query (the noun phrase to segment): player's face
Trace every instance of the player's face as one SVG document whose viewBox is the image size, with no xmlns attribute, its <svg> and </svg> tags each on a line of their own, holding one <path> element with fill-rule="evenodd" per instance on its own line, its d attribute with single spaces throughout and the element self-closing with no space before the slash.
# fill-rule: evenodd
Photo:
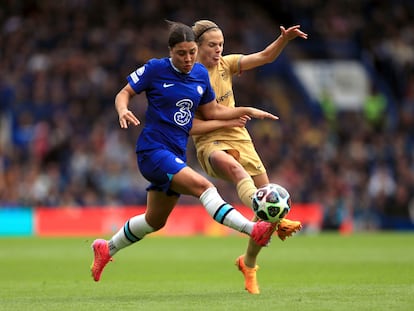
<svg viewBox="0 0 414 311">
<path fill-rule="evenodd" d="M 218 29 L 214 29 L 205 33 L 203 36 L 203 40 L 199 46 L 198 60 L 208 68 L 211 68 L 217 65 L 219 61 L 223 51 L 224 43 L 224 39 L 222 31 Z"/>
<path fill-rule="evenodd" d="M 170 55 L 174 66 L 183 73 L 189 73 L 192 69 L 196 60 L 198 48 L 196 42 L 182 42 L 177 44 L 172 48 L 170 50 Z"/>
</svg>

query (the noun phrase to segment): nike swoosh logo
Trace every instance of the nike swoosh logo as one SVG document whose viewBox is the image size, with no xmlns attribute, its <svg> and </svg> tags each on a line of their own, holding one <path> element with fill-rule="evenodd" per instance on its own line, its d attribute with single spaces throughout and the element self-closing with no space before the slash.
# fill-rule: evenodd
<svg viewBox="0 0 414 311">
<path fill-rule="evenodd" d="M 164 88 L 168 88 L 169 87 L 174 86 L 174 84 L 170 84 L 164 83 L 163 86 Z"/>
</svg>

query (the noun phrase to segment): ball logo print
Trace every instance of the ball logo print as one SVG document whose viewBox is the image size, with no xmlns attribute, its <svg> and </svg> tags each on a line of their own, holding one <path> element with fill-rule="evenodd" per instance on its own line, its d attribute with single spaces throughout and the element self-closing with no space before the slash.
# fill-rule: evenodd
<svg viewBox="0 0 414 311">
<path fill-rule="evenodd" d="M 257 190 L 253 198 L 253 209 L 257 217 L 265 221 L 272 222 L 278 222 L 288 214 L 290 210 L 291 206 L 290 194 L 285 188 L 277 184 L 268 184 L 263 186 Z"/>
</svg>

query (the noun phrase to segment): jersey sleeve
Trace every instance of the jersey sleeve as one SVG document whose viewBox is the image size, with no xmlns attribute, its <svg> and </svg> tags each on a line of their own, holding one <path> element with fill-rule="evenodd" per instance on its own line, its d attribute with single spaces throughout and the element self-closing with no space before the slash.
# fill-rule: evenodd
<svg viewBox="0 0 414 311">
<path fill-rule="evenodd" d="M 149 84 L 150 79 L 153 66 L 153 60 L 150 60 L 150 61 L 143 65 L 127 76 L 127 80 L 129 84 L 136 93 L 138 94 L 147 89 Z"/>
<path fill-rule="evenodd" d="M 241 58 L 245 55 L 241 54 L 228 54 L 230 55 L 223 56 L 223 61 L 225 64 L 227 68 L 229 68 L 231 74 L 234 75 L 238 74 L 239 76 L 241 73 L 241 66 L 240 64 Z"/>
</svg>

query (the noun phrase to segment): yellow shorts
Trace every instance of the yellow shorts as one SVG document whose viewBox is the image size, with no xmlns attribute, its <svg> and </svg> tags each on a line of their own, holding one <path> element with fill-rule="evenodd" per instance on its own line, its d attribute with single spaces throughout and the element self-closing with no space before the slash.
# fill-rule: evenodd
<svg viewBox="0 0 414 311">
<path fill-rule="evenodd" d="M 197 158 L 204 171 L 210 176 L 216 178 L 220 177 L 216 174 L 211 166 L 209 159 L 210 156 L 213 151 L 225 151 L 234 157 L 243 167 L 250 176 L 255 176 L 267 172 L 252 142 L 250 141 L 214 141 L 214 142 L 203 144 L 197 151 Z"/>
</svg>

